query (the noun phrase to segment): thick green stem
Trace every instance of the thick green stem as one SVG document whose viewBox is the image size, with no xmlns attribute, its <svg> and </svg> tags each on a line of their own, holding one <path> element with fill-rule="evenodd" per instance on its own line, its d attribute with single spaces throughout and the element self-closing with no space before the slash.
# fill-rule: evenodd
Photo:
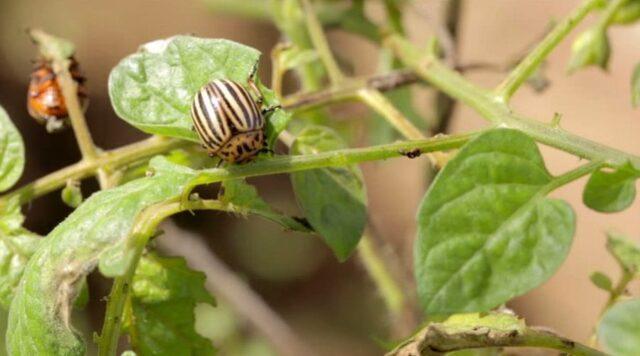
<svg viewBox="0 0 640 356">
<path fill-rule="evenodd" d="M 511 97 L 518 89 L 531 75 L 551 52 L 569 33 L 573 29 L 603 0 L 586 0 L 567 17 L 557 25 L 554 28 L 534 50 L 526 56 L 497 88 L 495 92 L 497 99 L 505 103 L 508 102 Z"/>
<path fill-rule="evenodd" d="M 608 27 L 619 9 L 626 4 L 630 0 L 613 0 L 608 3 L 607 6 L 603 12 L 596 25 L 598 27 L 604 30 Z"/>
<path fill-rule="evenodd" d="M 310 155 L 288 156 L 282 156 L 246 165 L 240 165 L 204 170 L 200 171 L 198 176 L 193 182 L 192 186 L 213 183 L 228 179 L 243 178 L 266 175 L 289 173 L 320 168 L 346 166 L 371 161 L 385 160 L 389 158 L 405 156 L 408 151 L 417 151 L 425 153 L 459 148 L 479 133 L 467 133 L 447 136 L 440 136 L 422 140 L 414 140 L 361 148 L 338 150 L 318 153 Z M 188 190 L 184 197 L 188 197 Z"/>
<path fill-rule="evenodd" d="M 122 322 L 124 308 L 129 296 L 132 279 L 141 256 L 148 240 L 155 232 L 158 225 L 168 217 L 182 211 L 205 210 L 226 210 L 225 204 L 215 200 L 201 200 L 191 201 L 187 204 L 182 204 L 177 198 L 151 206 L 140 213 L 131 232 L 130 241 L 134 248 L 135 253 L 133 261 L 123 276 L 115 278 L 108 300 L 104 323 L 98 344 L 100 356 L 112 356 L 116 355 L 117 348 Z"/>
<path fill-rule="evenodd" d="M 595 142 L 563 130 L 555 125 L 549 125 L 523 117 L 515 113 L 502 102 L 498 100 L 488 91 L 476 86 L 465 79 L 458 73 L 448 68 L 435 58 L 430 55 L 425 59 L 415 47 L 400 37 L 392 36 L 387 41 L 387 45 L 391 46 L 398 57 L 419 76 L 450 96 L 463 102 L 475 110 L 483 117 L 498 126 L 521 130 L 539 142 L 589 160 L 601 161 L 608 166 L 619 166 L 629 161 L 636 167 L 640 167 L 640 157 Z"/>
<path fill-rule="evenodd" d="M 148 139 L 102 153 L 97 159 L 89 161 L 84 160 L 72 165 L 51 173 L 0 197 L 0 207 L 4 206 L 10 201 L 15 198 L 19 199 L 20 204 L 24 204 L 29 201 L 39 197 L 64 186 L 69 179 L 79 180 L 94 175 L 97 169 L 104 166 L 119 168 L 173 149 L 193 144 L 187 141 L 166 138 L 155 136 Z"/>
</svg>

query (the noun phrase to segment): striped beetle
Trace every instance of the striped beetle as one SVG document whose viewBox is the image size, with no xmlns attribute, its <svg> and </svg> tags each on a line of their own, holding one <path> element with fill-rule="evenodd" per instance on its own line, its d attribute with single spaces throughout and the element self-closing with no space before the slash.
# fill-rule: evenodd
<svg viewBox="0 0 640 356">
<path fill-rule="evenodd" d="M 247 81 L 249 87 L 256 97 L 255 100 L 243 86 L 236 82 L 224 79 L 216 79 L 206 84 L 196 93 L 191 108 L 191 114 L 195 130 L 200 138 L 203 145 L 211 157 L 216 155 L 224 161 L 230 163 L 242 163 L 250 161 L 259 153 L 265 150 L 265 119 L 271 113 L 281 107 L 277 106 L 262 108 L 263 96 L 253 79 L 257 70 L 257 62 Z"/>
</svg>

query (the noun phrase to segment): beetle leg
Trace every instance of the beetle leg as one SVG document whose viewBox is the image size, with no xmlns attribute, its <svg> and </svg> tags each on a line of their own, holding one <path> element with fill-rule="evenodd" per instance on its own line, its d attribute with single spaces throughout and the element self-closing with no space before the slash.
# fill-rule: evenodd
<svg viewBox="0 0 640 356">
<path fill-rule="evenodd" d="M 282 108 L 281 105 L 278 104 L 278 105 L 269 106 L 269 107 L 263 109 L 261 113 L 262 113 L 263 117 L 266 117 L 270 115 L 277 110 L 281 109 Z"/>
<path fill-rule="evenodd" d="M 248 84 L 250 89 L 257 98 L 256 103 L 260 106 L 262 105 L 264 101 L 264 97 L 262 93 L 255 82 L 255 78 L 257 74 L 258 67 L 259 61 L 257 61 L 254 65 L 247 81 Z"/>
</svg>

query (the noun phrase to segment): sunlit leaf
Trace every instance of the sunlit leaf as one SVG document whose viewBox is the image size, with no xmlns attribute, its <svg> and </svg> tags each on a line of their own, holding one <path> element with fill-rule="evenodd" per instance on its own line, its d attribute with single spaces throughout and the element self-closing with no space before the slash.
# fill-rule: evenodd
<svg viewBox="0 0 640 356">
<path fill-rule="evenodd" d="M 4 109 L 0 106 L 0 192 L 11 188 L 21 176 L 23 171 L 25 162 L 23 141 L 19 133 Z"/>
<path fill-rule="evenodd" d="M 640 318 L 637 317 L 640 315 L 640 299 L 633 299 L 627 301 L 619 302 L 607 310 L 599 324 L 598 329 L 598 338 L 605 351 L 616 356 L 633 356 L 637 355 L 640 348 Z"/>
<path fill-rule="evenodd" d="M 33 29 L 29 31 L 32 38 L 38 46 L 41 55 L 48 59 L 61 59 L 68 58 L 74 55 L 75 47 L 73 43 L 66 39 L 49 34 L 37 29 Z"/>
<path fill-rule="evenodd" d="M 621 211 L 629 207 L 634 201 L 636 195 L 635 180 L 640 177 L 640 171 L 636 170 L 631 164 L 628 163 L 611 172 L 602 170 L 597 171 L 592 174 L 587 184 L 583 193 L 583 202 L 589 207 L 597 211 L 604 212 L 616 212 Z"/>
<path fill-rule="evenodd" d="M 603 69 L 607 69 L 610 53 L 609 41 L 605 28 L 595 27 L 580 34 L 574 42 L 572 46 L 572 53 L 570 61 L 567 68 L 569 73 L 573 73 L 579 69 L 590 66 L 597 66 Z"/>
<path fill-rule="evenodd" d="M 24 229 L 21 228 L 10 232 L 0 229 L 0 304 L 6 310 L 9 308 L 15 291 L 22 276 L 25 266 L 41 242 L 41 237 Z"/>
<path fill-rule="evenodd" d="M 343 261 L 347 259 L 356 246 L 364 230 L 367 218 L 366 209 L 367 202 L 364 184 L 360 170 L 354 166 L 349 167 L 319 169 L 292 173 L 291 178 L 295 194 L 305 216 L 315 231 L 322 236 L 339 260 Z M 345 148 L 345 144 L 335 132 L 327 128 L 318 126 L 309 126 L 299 133 L 291 149 L 291 154 L 314 154 L 320 152 Z"/>
<path fill-rule="evenodd" d="M 473 313 L 452 315 L 442 322 L 429 323 L 387 355 L 417 355 L 416 350 L 422 350 L 430 346 L 430 343 L 440 343 L 445 345 L 453 340 L 465 340 L 474 342 L 481 345 L 489 346 L 490 341 L 505 337 L 516 338 L 527 331 L 524 321 L 516 316 L 508 313 L 491 312 L 486 314 Z M 486 352 L 461 352 L 447 353 L 447 355 L 466 356 L 481 356 L 496 355 L 495 350 L 490 350 Z"/>
<path fill-rule="evenodd" d="M 252 48 L 232 41 L 221 39 L 209 39 L 186 36 L 176 36 L 170 38 L 151 42 L 144 45 L 135 53 L 122 60 L 112 71 L 109 78 L 109 93 L 113 107 L 118 115 L 127 122 L 141 130 L 150 133 L 181 138 L 197 142 L 198 138 L 192 127 L 190 109 L 194 94 L 205 84 L 215 79 L 230 79 L 245 86 L 253 68 L 259 59 L 260 52 Z M 262 86 L 265 96 L 265 105 L 269 106 L 278 104 L 270 91 Z M 285 112 L 278 111 L 270 118 L 276 122 L 280 122 Z M 279 131 L 272 128 L 269 139 Z"/>
<path fill-rule="evenodd" d="M 96 193 L 89 198 L 61 223 L 44 239 L 26 266 L 21 282 L 11 303 L 7 336 L 7 347 L 11 354 L 40 354 L 85 355 L 85 344 L 69 324 L 72 305 L 84 277 L 100 262 L 102 274 L 113 276 L 123 273 L 131 262 L 131 248 L 127 238 L 139 213 L 144 209 L 158 202 L 179 197 L 185 187 L 194 177 L 196 173 L 188 168 L 170 163 L 162 158 L 152 160 L 151 169 L 155 172 L 153 176 L 142 178 L 118 187 Z"/>
<path fill-rule="evenodd" d="M 535 142 L 522 132 L 508 129 L 496 129 L 483 134 L 468 143 L 441 171 L 425 196 L 418 213 L 418 239 L 415 246 L 415 267 L 419 296 L 426 313 L 445 314 L 460 312 L 486 311 L 530 290 L 547 280 L 557 269 L 568 253 L 574 231 L 575 217 L 569 205 L 563 201 L 544 197 L 545 188 L 555 179 L 548 173 Z"/>
<path fill-rule="evenodd" d="M 132 292 L 130 313 L 125 321 L 126 327 L 130 337 L 130 342 L 134 350 L 140 355 L 213 355 L 214 351 L 211 341 L 196 333 L 194 309 L 197 303 L 204 303 L 215 304 L 214 300 L 204 287 L 205 275 L 201 272 L 194 271 L 189 268 L 183 258 L 165 258 L 152 253 L 141 258 L 132 281 Z"/>
</svg>

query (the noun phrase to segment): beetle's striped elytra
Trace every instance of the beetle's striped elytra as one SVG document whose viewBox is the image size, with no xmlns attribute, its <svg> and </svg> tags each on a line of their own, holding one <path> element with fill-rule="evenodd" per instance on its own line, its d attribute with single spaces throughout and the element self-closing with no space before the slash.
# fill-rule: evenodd
<svg viewBox="0 0 640 356">
<path fill-rule="evenodd" d="M 241 163 L 249 161 L 265 148 L 265 116 L 274 109 L 261 109 L 262 95 L 252 80 L 255 69 L 248 81 L 250 89 L 256 94 L 256 99 L 242 86 L 236 82 L 224 79 L 216 79 L 203 86 L 195 95 L 191 109 L 191 114 L 195 130 L 200 138 L 204 147 L 212 157 L 216 155 L 226 162 L 233 163 Z"/>
</svg>

